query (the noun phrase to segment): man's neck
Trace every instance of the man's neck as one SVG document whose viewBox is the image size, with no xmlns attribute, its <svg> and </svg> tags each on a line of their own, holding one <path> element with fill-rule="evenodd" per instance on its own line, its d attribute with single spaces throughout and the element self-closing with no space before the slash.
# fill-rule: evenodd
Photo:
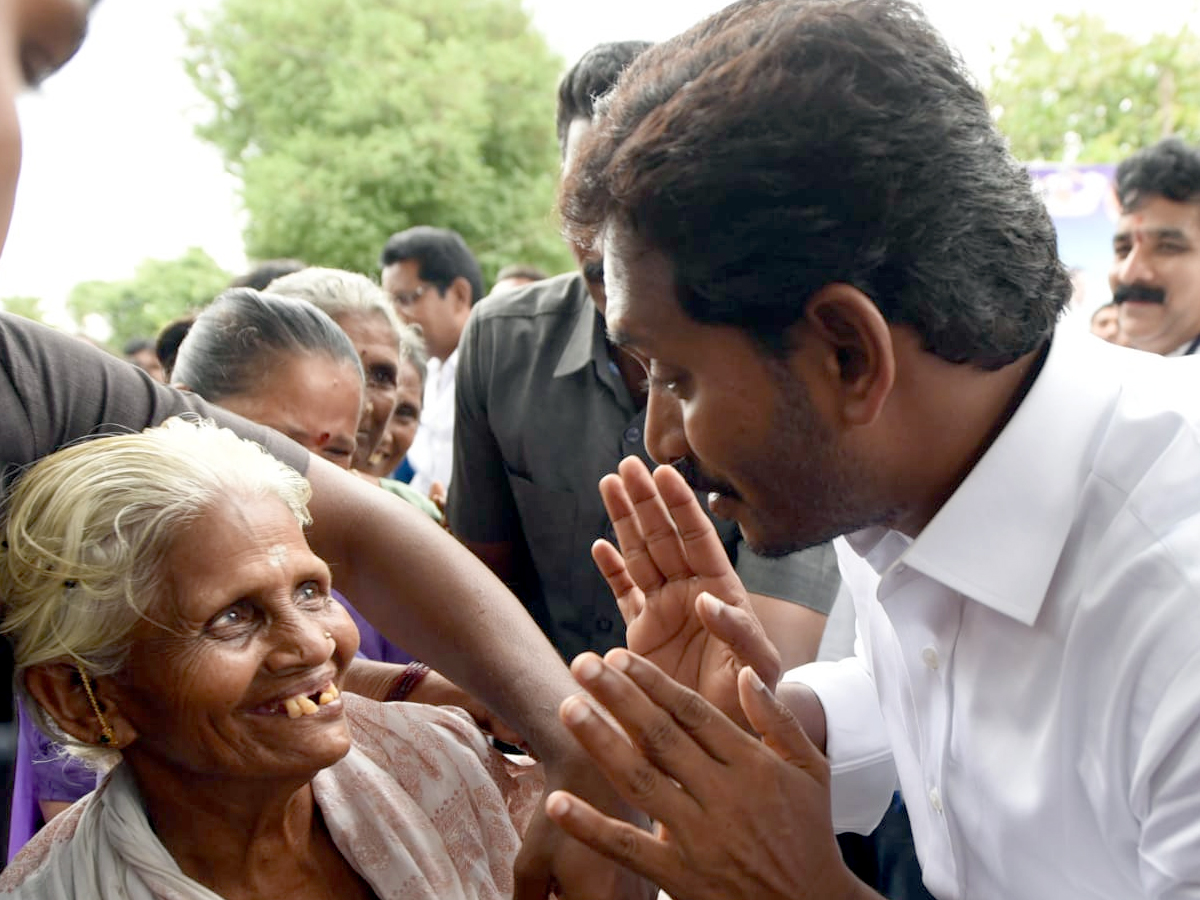
<svg viewBox="0 0 1200 900">
<path fill-rule="evenodd" d="M 929 383 L 938 386 L 923 388 L 918 382 L 917 391 L 936 390 L 942 397 L 924 406 L 933 412 L 917 427 L 929 440 L 914 441 L 913 446 L 919 445 L 919 455 L 910 455 L 908 465 L 919 494 L 912 502 L 897 504 L 904 512 L 891 524 L 894 529 L 914 538 L 950 498 L 1005 428 L 1032 388 L 1049 353 L 1050 343 L 1048 338 L 1040 347 L 997 371 L 984 371 L 956 366 L 959 371 L 956 377 L 944 371 Z M 930 368 L 944 368 L 948 363 L 932 361 Z"/>
</svg>

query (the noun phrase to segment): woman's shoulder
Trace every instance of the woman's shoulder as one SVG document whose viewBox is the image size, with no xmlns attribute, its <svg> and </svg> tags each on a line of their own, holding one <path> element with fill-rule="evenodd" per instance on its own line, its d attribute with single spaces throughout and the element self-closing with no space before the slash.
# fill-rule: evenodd
<svg viewBox="0 0 1200 900">
<path fill-rule="evenodd" d="M 51 858 L 57 850 L 70 842 L 75 834 L 82 816 L 91 800 L 91 795 L 80 800 L 55 817 L 35 834 L 0 874 L 0 892 L 7 893 L 15 891 L 38 872 Z"/>
<path fill-rule="evenodd" d="M 527 757 L 510 758 L 496 750 L 468 713 L 456 707 L 443 707 L 409 702 L 385 703 L 351 694 L 344 696 L 354 746 L 398 782 L 403 790 L 413 796 L 425 795 L 431 783 L 467 782 L 475 790 L 486 784 L 497 790 L 519 830 L 523 830 L 544 787 L 543 769 Z"/>
<path fill-rule="evenodd" d="M 467 713 L 455 707 L 444 707 L 413 703 L 382 702 L 353 694 L 343 694 L 352 740 L 355 746 L 383 768 L 393 772 L 398 757 L 409 757 L 414 753 L 430 759 L 450 755 L 460 757 L 465 752 L 483 762 L 489 754 L 490 748 L 486 737 Z"/>
</svg>

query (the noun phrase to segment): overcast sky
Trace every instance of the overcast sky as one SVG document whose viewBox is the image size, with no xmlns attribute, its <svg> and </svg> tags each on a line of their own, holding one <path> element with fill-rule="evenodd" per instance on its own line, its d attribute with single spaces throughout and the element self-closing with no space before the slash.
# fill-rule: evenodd
<svg viewBox="0 0 1200 900">
<path fill-rule="evenodd" d="M 213 5 L 216 0 L 104 0 L 93 15 L 91 35 L 78 56 L 36 94 L 22 99 L 20 109 L 25 138 L 25 160 L 12 228 L 0 264 L 0 296 L 42 296 L 50 309 L 59 306 L 73 285 L 83 280 L 126 278 L 144 258 L 175 258 L 190 246 L 201 246 L 230 271 L 244 266 L 236 182 L 225 173 L 217 153 L 194 138 L 191 129 L 200 103 L 179 63 L 182 41 L 177 14 Z M 570 0 L 524 0 L 537 25 L 568 63 L 598 41 L 636 38 L 660 41 L 724 5 L 724 0 L 613 0 L 587 5 Z M 924 0 L 929 16 L 982 77 L 997 47 L 1003 48 L 1021 24 L 1043 24 L 1056 12 L 1078 12 L 1082 0 L 1008 0 L 997 4 L 971 0 Z M 1090 0 L 1087 8 L 1104 16 L 1113 27 L 1141 36 L 1200 20 L 1200 0 Z"/>
</svg>

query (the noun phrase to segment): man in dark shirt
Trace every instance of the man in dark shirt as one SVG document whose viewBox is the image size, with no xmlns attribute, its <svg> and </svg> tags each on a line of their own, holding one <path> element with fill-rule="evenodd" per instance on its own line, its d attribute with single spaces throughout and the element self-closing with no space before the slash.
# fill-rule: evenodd
<svg viewBox="0 0 1200 900">
<path fill-rule="evenodd" d="M 625 633 L 617 603 L 589 556 L 592 541 L 615 536 L 596 483 L 629 454 L 651 463 L 645 447 L 646 374 L 634 358 L 621 352 L 605 338 L 603 272 L 599 257 L 576 247 L 582 270 L 487 298 L 473 312 L 461 339 L 457 377 L 453 483 L 448 508 L 451 529 L 514 588 L 559 650 L 568 659 L 585 650 L 603 651 L 624 644 Z M 722 538 L 759 616 L 788 668 L 812 660 L 840 581 L 830 545 L 770 559 L 746 549 L 733 522 L 721 522 Z M 593 102 L 615 84 L 621 71 L 649 44 L 631 41 L 602 44 L 587 52 L 565 76 L 559 87 L 557 126 L 565 167 L 590 126 Z M 706 491 L 703 472 L 691 467 L 693 486 Z"/>
</svg>

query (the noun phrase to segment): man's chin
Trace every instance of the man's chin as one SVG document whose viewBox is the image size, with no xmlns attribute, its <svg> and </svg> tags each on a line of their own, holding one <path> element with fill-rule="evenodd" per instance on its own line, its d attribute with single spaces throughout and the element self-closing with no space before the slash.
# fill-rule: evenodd
<svg viewBox="0 0 1200 900">
<path fill-rule="evenodd" d="M 777 558 L 806 549 L 822 542 L 818 540 L 804 540 L 793 534 L 779 533 L 756 527 L 756 523 L 750 522 L 743 517 L 737 520 L 743 541 L 747 547 L 757 555 L 767 558 Z"/>
</svg>

